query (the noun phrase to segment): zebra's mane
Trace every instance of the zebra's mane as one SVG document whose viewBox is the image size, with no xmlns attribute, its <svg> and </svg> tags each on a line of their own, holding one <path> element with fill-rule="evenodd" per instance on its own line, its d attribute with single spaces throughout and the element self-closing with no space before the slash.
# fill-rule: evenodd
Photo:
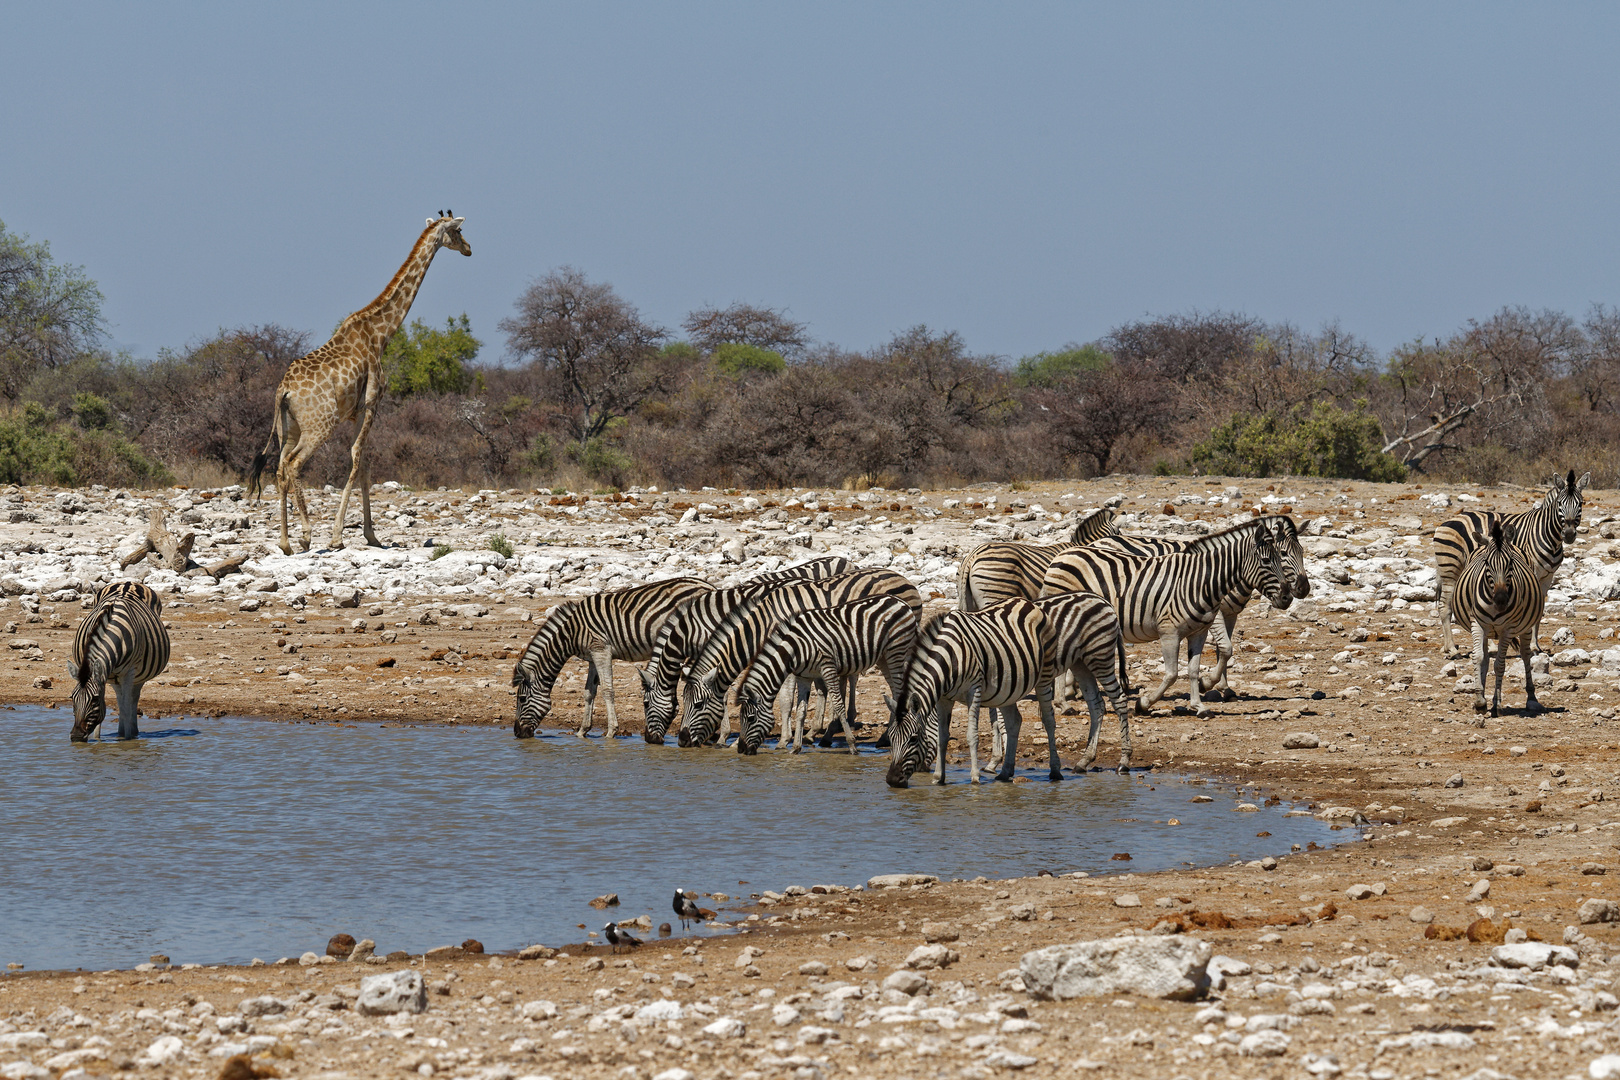
<svg viewBox="0 0 1620 1080">
<path fill-rule="evenodd" d="M 1263 516 L 1253 518 L 1204 535 L 1191 540 L 1184 551 L 1189 552 L 1212 546 L 1223 539 L 1244 530 L 1250 530 L 1256 528 L 1269 519 Z"/>
<path fill-rule="evenodd" d="M 579 608 L 579 601 L 569 600 L 558 604 L 550 609 L 528 645 L 524 650 L 514 672 L 514 678 L 518 670 L 538 671 L 541 660 L 556 648 L 558 637 L 570 621 L 571 614 Z"/>
<path fill-rule="evenodd" d="M 90 646 L 93 640 L 96 629 L 104 622 L 111 609 L 111 605 L 99 602 L 75 635 L 75 646 L 79 640 L 83 640 L 85 645 L 83 657 L 78 657 L 76 682 L 79 688 L 87 686 L 93 681 L 105 682 L 105 675 L 99 680 L 93 679 L 95 663 L 93 659 L 94 651 Z"/>
</svg>

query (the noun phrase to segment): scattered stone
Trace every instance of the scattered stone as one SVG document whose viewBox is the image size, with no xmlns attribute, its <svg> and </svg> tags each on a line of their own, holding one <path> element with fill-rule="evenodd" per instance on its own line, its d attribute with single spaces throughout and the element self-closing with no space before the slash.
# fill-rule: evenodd
<svg viewBox="0 0 1620 1080">
<path fill-rule="evenodd" d="M 375 954 L 375 942 L 371 939 L 363 939 L 355 944 L 348 956 L 349 962 L 361 962 L 369 959 Z"/>
<path fill-rule="evenodd" d="M 1320 741 L 1317 735 L 1307 732 L 1296 732 L 1285 735 L 1282 743 L 1283 749 L 1314 749 L 1320 747 Z"/>
<path fill-rule="evenodd" d="M 1578 921 L 1583 925 L 1615 922 L 1620 921 L 1620 904 L 1607 899 L 1591 898 L 1581 903 L 1578 909 Z"/>
<path fill-rule="evenodd" d="M 876 876 L 869 879 L 866 886 L 871 889 L 894 888 L 937 883 L 937 876 L 922 874 L 897 873 Z"/>
<path fill-rule="evenodd" d="M 1291 1043 L 1291 1037 L 1282 1031 L 1274 1029 L 1263 1029 L 1243 1037 L 1239 1045 L 1239 1055 L 1246 1057 L 1276 1057 L 1286 1054 Z"/>
<path fill-rule="evenodd" d="M 881 985 L 884 990 L 894 989 L 908 996 L 914 996 L 929 985 L 928 979 L 914 971 L 906 970 L 900 970 L 892 973 L 884 979 Z"/>
<path fill-rule="evenodd" d="M 363 1015 L 386 1015 L 404 1012 L 418 1014 L 425 1012 L 428 1006 L 426 988 L 420 972 L 415 970 L 403 970 L 362 979 L 356 1009 Z"/>
<path fill-rule="evenodd" d="M 942 944 L 928 944 L 914 948 L 905 961 L 906 967 L 918 970 L 930 970 L 944 968 L 960 960 L 960 955 L 955 951 Z"/>
<path fill-rule="evenodd" d="M 1007 1050 L 996 1050 L 984 1059 L 984 1064 L 990 1068 L 1014 1070 L 1021 1070 L 1039 1063 L 1037 1058 Z"/>
<path fill-rule="evenodd" d="M 1114 899 L 1114 906 L 1124 908 L 1138 908 L 1143 905 L 1138 895 L 1133 893 L 1118 894 Z"/>
<path fill-rule="evenodd" d="M 1208 985 L 1207 965 L 1212 951 L 1206 942 L 1177 935 L 1151 938 L 1118 938 L 1051 946 L 1024 954 L 1019 967 L 1027 991 L 1036 998 L 1061 1000 L 1075 997 L 1126 994 L 1187 1000 L 1195 996 Z"/>
<path fill-rule="evenodd" d="M 340 933 L 331 937 L 326 947 L 326 954 L 341 959 L 345 959 L 351 956 L 356 946 L 356 940 L 350 935 L 346 933 Z"/>
<path fill-rule="evenodd" d="M 1620 1077 L 1620 1055 L 1610 1054 L 1605 1054 L 1591 1061 L 1588 1066 L 1588 1075 L 1594 1080 L 1613 1080 Z"/>
<path fill-rule="evenodd" d="M 1372 887 L 1366 884 L 1357 883 L 1352 885 L 1346 889 L 1346 895 L 1352 900 L 1362 900 L 1367 899 L 1374 895 Z"/>
<path fill-rule="evenodd" d="M 1434 922 L 1434 915 L 1425 907 L 1420 905 L 1411 909 L 1408 913 L 1408 917 L 1412 922 L 1420 924 L 1428 924 Z"/>
<path fill-rule="evenodd" d="M 1448 789 L 1461 788 L 1464 786 L 1464 778 L 1460 772 L 1452 775 L 1444 782 L 1444 787 Z"/>
<path fill-rule="evenodd" d="M 469 938 L 461 944 L 461 949 L 466 953 L 472 955 L 482 955 L 484 952 L 484 945 L 478 940 Z"/>
<path fill-rule="evenodd" d="M 1482 878 L 1475 882 L 1467 895 L 1465 902 L 1471 904 L 1476 904 L 1481 902 L 1489 896 L 1491 885 L 1491 881 Z"/>
<path fill-rule="evenodd" d="M 827 964 L 818 960 L 813 960 L 800 965 L 798 969 L 799 974 L 807 976 L 824 976 L 828 973 L 829 969 Z"/>
<path fill-rule="evenodd" d="M 519 958 L 524 960 L 549 959 L 557 956 L 557 950 L 543 945 L 535 944 L 522 949 L 518 954 Z"/>
<path fill-rule="evenodd" d="M 702 1029 L 703 1033 L 720 1039 L 732 1039 L 741 1038 L 746 1032 L 746 1025 L 740 1020 L 734 1017 L 725 1017 L 710 1023 Z"/>
<path fill-rule="evenodd" d="M 615 893 L 610 893 L 592 899 L 589 903 L 590 906 L 599 910 L 612 906 L 618 906 L 620 902 L 618 895 Z"/>
<path fill-rule="evenodd" d="M 1542 970 L 1550 964 L 1574 967 L 1579 965 L 1579 958 L 1575 951 L 1567 947 L 1540 942 L 1523 942 L 1500 945 L 1492 950 L 1491 961 L 1498 966 L 1509 968 L 1527 968 L 1533 970 Z"/>
<path fill-rule="evenodd" d="M 959 932 L 952 924 L 925 920 L 922 925 L 922 931 L 925 941 L 930 943 L 941 942 L 953 942 L 959 940 Z"/>
</svg>

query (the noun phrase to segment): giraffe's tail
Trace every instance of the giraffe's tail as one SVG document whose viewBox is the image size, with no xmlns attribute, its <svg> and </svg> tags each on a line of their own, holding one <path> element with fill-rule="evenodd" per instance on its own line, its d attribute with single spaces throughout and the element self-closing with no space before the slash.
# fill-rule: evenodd
<svg viewBox="0 0 1620 1080">
<path fill-rule="evenodd" d="M 280 437 L 283 426 L 282 422 L 286 399 L 286 392 L 278 390 L 273 411 L 272 430 L 263 449 L 255 456 L 247 486 L 250 497 L 257 501 L 262 491 L 261 477 L 268 462 L 271 449 Z"/>
</svg>

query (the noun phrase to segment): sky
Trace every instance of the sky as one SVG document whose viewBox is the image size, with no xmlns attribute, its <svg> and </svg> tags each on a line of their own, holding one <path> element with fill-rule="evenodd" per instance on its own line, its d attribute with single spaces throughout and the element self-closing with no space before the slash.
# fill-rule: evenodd
<svg viewBox="0 0 1620 1080">
<path fill-rule="evenodd" d="M 462 214 L 473 255 L 436 258 L 411 315 L 434 324 L 466 311 L 490 361 L 506 353 L 497 325 L 532 279 L 564 264 L 611 284 L 650 319 L 674 329 L 690 309 L 739 301 L 785 309 L 821 341 L 868 349 L 916 323 L 960 333 L 971 351 L 1013 358 L 1099 337 L 1114 325 L 1150 315 L 1224 308 L 1313 330 L 1334 319 L 1381 350 L 1448 333 L 1507 304 L 1584 313 L 1592 303 L 1620 304 L 1620 6 L 1595 4 L 735 3 L 38 4 L 4 0 L 6 106 L 0 109 L 0 219 L 100 283 L 112 342 L 144 358 L 238 325 L 277 323 L 322 336 L 380 291 L 438 209 Z"/>
</svg>

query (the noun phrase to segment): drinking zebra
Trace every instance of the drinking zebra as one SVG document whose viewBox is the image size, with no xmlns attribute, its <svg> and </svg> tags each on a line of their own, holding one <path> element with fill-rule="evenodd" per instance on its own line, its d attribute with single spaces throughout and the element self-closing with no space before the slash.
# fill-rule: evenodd
<svg viewBox="0 0 1620 1080">
<path fill-rule="evenodd" d="M 805 610 L 836 607 L 867 596 L 894 596 L 915 613 L 922 609 L 921 597 L 914 584 L 899 574 L 884 569 L 866 569 L 815 582 L 786 582 L 735 607 L 716 628 L 694 662 L 684 669 L 687 691 L 679 742 L 682 747 L 710 743 L 726 717 L 726 692 L 756 655 L 779 621 Z M 843 717 L 847 731 L 851 723 L 847 712 Z M 853 685 L 848 700 L 853 704 Z"/>
<path fill-rule="evenodd" d="M 1543 614 L 1544 587 L 1536 579 L 1536 569 L 1522 545 L 1517 543 L 1512 521 L 1492 520 L 1488 539 L 1473 550 L 1468 562 L 1453 583 L 1451 605 L 1458 624 L 1470 627 L 1479 668 L 1479 686 L 1473 708 L 1482 713 L 1488 708 L 1492 717 L 1499 716 L 1506 654 L 1510 642 L 1517 645 L 1524 667 L 1527 697 L 1526 712 L 1539 712 L 1531 666 L 1530 636 Z M 1490 659 L 1489 641 L 1493 636 L 1497 641 L 1494 694 L 1488 706 L 1484 692 Z"/>
<path fill-rule="evenodd" d="M 105 689 L 108 682 L 114 683 L 119 717 L 118 738 L 131 740 L 139 736 L 137 712 L 141 687 L 165 669 L 170 656 L 170 637 L 161 620 L 162 604 L 154 590 L 138 582 L 116 582 L 101 589 L 91 612 L 84 617 L 75 633 L 68 670 L 75 683 L 72 695 L 74 722 L 70 736 L 73 742 L 84 742 L 105 721 Z"/>
<path fill-rule="evenodd" d="M 1543 605 L 1551 582 L 1563 560 L 1565 546 L 1575 542 L 1582 512 L 1583 493 L 1589 483 L 1590 472 L 1577 479 L 1571 468 L 1566 476 L 1554 476 L 1551 489 L 1533 510 L 1510 515 L 1484 511 L 1467 511 L 1437 527 L 1434 534 L 1441 634 L 1444 653 L 1449 656 L 1455 653 L 1451 624 L 1451 595 L 1458 577 L 1474 551 L 1490 537 L 1492 524 L 1498 520 L 1511 525 L 1515 543 L 1530 563 Z M 1539 650 L 1539 612 L 1536 627 L 1532 629 L 1530 649 Z"/>
<path fill-rule="evenodd" d="M 1116 658 L 1123 647 L 1119 621 L 1112 607 L 1100 596 L 1085 592 L 1070 592 L 1040 599 L 1036 602 L 1051 629 L 1055 652 L 1051 664 L 1054 678 L 1066 671 L 1071 673 L 1086 702 L 1089 714 L 1089 732 L 1085 754 L 1072 770 L 1083 773 L 1097 758 L 1101 722 L 1106 709 L 1104 698 L 1112 705 L 1120 723 L 1121 750 L 1118 770 L 1122 773 L 1129 769 L 1132 748 L 1124 695 L 1116 669 Z"/>
<path fill-rule="evenodd" d="M 971 782 L 979 783 L 977 723 L 981 706 L 999 710 L 1006 729 L 1006 748 L 996 781 L 1011 780 L 1021 725 L 1018 700 L 1035 692 L 1049 748 L 1049 779 L 1061 779 L 1051 695 L 1056 650 L 1051 627 L 1035 602 L 1016 597 L 975 612 L 952 610 L 938 614 L 921 627 L 900 693 L 887 699 L 895 722 L 886 781 L 892 787 L 908 787 L 910 777 L 929 757 L 931 735 L 936 784 L 944 784 L 951 711 L 955 700 L 968 704 L 967 740 Z"/>
<path fill-rule="evenodd" d="M 891 594 L 863 598 L 837 606 L 801 611 L 778 622 L 746 671 L 737 693 L 740 710 L 738 754 L 755 754 L 774 726 L 773 697 L 788 675 L 803 680 L 819 677 L 827 689 L 831 714 L 842 722 L 850 754 L 857 753 L 857 741 L 844 695 L 846 680 L 852 697 L 857 675 L 876 665 L 892 695 L 898 695 L 917 633 L 918 615 L 909 603 Z M 807 715 L 801 714 L 792 736 L 792 753 L 801 749 Z M 788 744 L 794 716 L 791 710 L 784 719 L 781 746 Z"/>
<path fill-rule="evenodd" d="M 673 578 L 644 585 L 609 591 L 556 605 L 547 614 L 513 669 L 512 685 L 517 688 L 517 710 L 513 728 L 516 738 L 531 738 L 550 711 L 552 689 L 559 672 L 569 659 L 577 657 L 588 663 L 584 717 L 575 734 L 585 738 L 592 726 L 597 687 L 604 686 L 607 715 L 606 737 L 613 738 L 618 730 L 611 670 L 615 659 L 635 662 L 649 659 L 660 626 L 679 603 L 714 590 L 712 585 L 696 578 Z"/>
<path fill-rule="evenodd" d="M 1221 603 L 1220 621 L 1211 625 L 1216 647 L 1216 666 L 1209 676 L 1201 680 L 1201 693 L 1223 692 L 1228 696 L 1235 697 L 1227 682 L 1227 673 L 1234 646 L 1233 636 L 1238 618 L 1254 594 L 1247 588 L 1239 588 Z M 1296 523 L 1284 514 L 1260 519 L 1274 531 L 1285 577 L 1295 598 L 1302 599 L 1310 595 L 1310 582 L 1304 568 L 1304 556 Z M 1133 555 L 1156 556 L 1184 552 L 1193 541 L 1116 534 L 1095 541 L 1098 548 L 1124 551 Z"/>
<path fill-rule="evenodd" d="M 645 667 L 637 670 L 641 680 L 645 720 L 644 740 L 650 743 L 661 743 L 675 715 L 677 686 L 684 667 L 688 666 L 721 622 L 734 606 L 786 582 L 827 579 L 849 563 L 841 557 L 829 557 L 809 561 L 764 575 L 738 586 L 710 591 L 678 604 L 658 629 Z"/>
<path fill-rule="evenodd" d="M 1105 537 L 1118 535 L 1113 508 L 1102 508 L 1083 517 L 1075 525 L 1066 543 L 1048 544 L 1014 541 L 984 543 L 971 550 L 961 562 L 958 575 L 958 609 L 966 611 L 977 610 L 1016 596 L 1034 601 L 1039 595 L 1046 570 L 1057 556 Z"/>
<path fill-rule="evenodd" d="M 1123 642 L 1136 643 L 1159 640 L 1166 672 L 1159 688 L 1150 694 L 1144 689 L 1136 708 L 1144 716 L 1177 679 L 1180 642 L 1187 640 L 1191 707 L 1203 712 L 1198 671 L 1204 640 L 1228 596 L 1239 589 L 1258 590 L 1278 609 L 1286 609 L 1293 600 L 1292 587 L 1286 583 L 1273 529 L 1257 518 L 1191 541 L 1181 553 L 1145 557 L 1096 547 L 1080 548 L 1055 559 L 1043 583 L 1042 597 L 1075 591 L 1095 592 L 1113 606 L 1120 622 Z M 1123 645 L 1119 655 L 1121 682 L 1126 682 Z"/>
</svg>

